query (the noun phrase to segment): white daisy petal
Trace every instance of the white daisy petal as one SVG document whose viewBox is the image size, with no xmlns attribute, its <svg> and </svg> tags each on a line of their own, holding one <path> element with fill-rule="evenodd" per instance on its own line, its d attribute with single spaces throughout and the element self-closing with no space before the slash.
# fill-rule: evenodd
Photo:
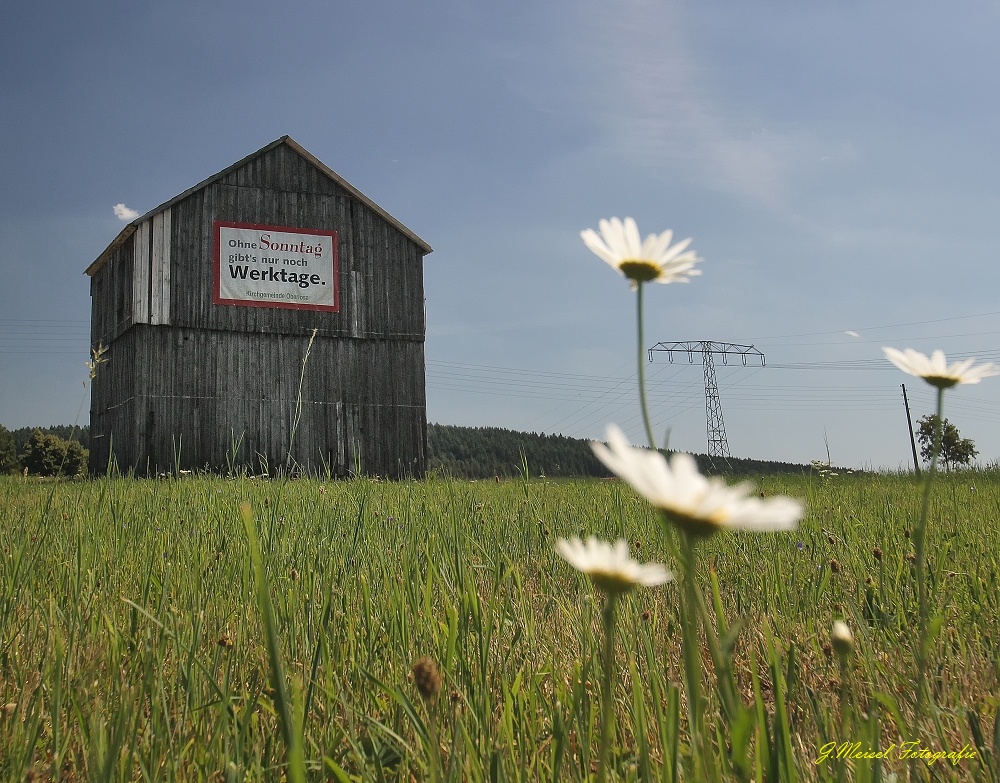
<svg viewBox="0 0 1000 783">
<path fill-rule="evenodd" d="M 673 234 L 672 230 L 668 229 L 659 235 L 654 234 L 650 234 L 644 242 L 640 251 L 643 257 L 652 258 L 662 258 L 669 248 Z"/>
<path fill-rule="evenodd" d="M 684 252 L 693 240 L 691 237 L 684 240 L 671 247 L 665 256 L 668 259 L 680 260 L 685 257 L 694 257 L 694 252 L 686 253 Z M 680 256 L 684 253 L 684 257 Z"/>
<path fill-rule="evenodd" d="M 627 217 L 624 221 L 624 229 L 625 247 L 626 251 L 633 255 L 638 255 L 641 249 L 642 243 L 636 222 L 633 218 Z"/>
<path fill-rule="evenodd" d="M 605 238 L 610 251 L 619 258 L 630 254 L 626 231 L 622 221 L 617 218 L 613 218 L 609 221 L 600 221 L 599 226 L 602 234 Z"/>
<path fill-rule="evenodd" d="M 589 249 L 613 267 L 617 268 L 617 255 L 611 252 L 607 245 L 598 234 L 591 229 L 581 232 L 581 237 Z"/>
</svg>

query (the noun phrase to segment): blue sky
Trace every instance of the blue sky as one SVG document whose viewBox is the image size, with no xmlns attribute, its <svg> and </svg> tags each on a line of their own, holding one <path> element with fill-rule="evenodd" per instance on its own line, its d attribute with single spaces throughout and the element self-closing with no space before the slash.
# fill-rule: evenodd
<svg viewBox="0 0 1000 783">
<path fill-rule="evenodd" d="M 915 418 L 932 410 L 931 390 L 883 361 L 883 344 L 1000 361 L 996 220 L 1000 174 L 1000 7 L 994 2 L 721 2 L 345 2 L 63 2 L 8 0 L 0 38 L 0 421 L 10 428 L 86 420 L 90 300 L 85 268 L 120 231 L 115 203 L 144 212 L 286 133 L 429 242 L 435 252 L 426 258 L 428 414 L 430 421 L 598 437 L 612 420 L 640 441 L 635 390 L 634 299 L 625 282 L 583 246 L 578 232 L 609 216 L 635 216 L 643 234 L 670 228 L 693 241 L 704 273 L 688 285 L 652 286 L 647 297 L 647 341 L 710 340 L 755 344 L 767 357 L 767 367 L 717 366 L 729 445 L 733 455 L 796 461 L 830 456 L 841 465 L 897 468 L 910 459 L 900 387 L 906 381 Z M 677 449 L 705 451 L 706 428 L 701 366 L 659 358 L 648 367 L 653 417 Z M 979 446 L 983 463 L 1000 458 L 1000 378 L 951 392 L 944 413 Z"/>
</svg>

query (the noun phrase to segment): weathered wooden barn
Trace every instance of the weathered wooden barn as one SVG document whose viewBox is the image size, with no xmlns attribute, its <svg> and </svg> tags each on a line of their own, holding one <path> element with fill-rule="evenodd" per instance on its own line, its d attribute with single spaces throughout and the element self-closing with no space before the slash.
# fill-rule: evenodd
<svg viewBox="0 0 1000 783">
<path fill-rule="evenodd" d="M 286 135 L 131 222 L 85 271 L 91 278 L 93 346 L 108 348 L 92 386 L 90 470 L 100 474 L 111 464 L 143 474 L 202 468 L 261 472 L 288 469 L 343 475 L 356 471 L 388 477 L 423 476 L 426 464 L 424 256 L 431 247 Z"/>
</svg>

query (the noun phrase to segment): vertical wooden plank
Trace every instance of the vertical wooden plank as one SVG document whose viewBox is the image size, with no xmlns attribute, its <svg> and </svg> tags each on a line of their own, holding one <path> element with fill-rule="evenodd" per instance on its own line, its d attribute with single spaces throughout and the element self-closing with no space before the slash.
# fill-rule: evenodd
<svg viewBox="0 0 1000 783">
<path fill-rule="evenodd" d="M 133 313 L 132 317 L 134 323 L 149 323 L 150 247 L 150 235 L 151 223 L 148 219 L 139 225 L 133 237 L 134 246 L 133 301 Z"/>
<path fill-rule="evenodd" d="M 163 223 L 161 214 L 155 214 L 152 219 L 150 255 L 150 313 L 149 324 L 161 324 L 161 276 L 162 272 L 160 268 L 162 257 Z"/>
<path fill-rule="evenodd" d="M 170 324 L 170 235 L 171 209 L 166 209 L 152 217 L 152 254 L 150 267 L 152 280 L 150 324 Z"/>
<path fill-rule="evenodd" d="M 161 324 L 171 324 L 171 267 L 172 211 L 169 207 L 162 212 L 162 255 L 160 262 L 162 276 L 161 285 Z"/>
</svg>

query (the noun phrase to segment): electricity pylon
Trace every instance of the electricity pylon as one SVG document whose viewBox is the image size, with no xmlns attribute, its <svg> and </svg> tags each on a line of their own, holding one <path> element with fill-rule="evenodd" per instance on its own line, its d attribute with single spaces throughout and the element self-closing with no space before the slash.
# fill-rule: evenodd
<svg viewBox="0 0 1000 783">
<path fill-rule="evenodd" d="M 649 359 L 652 363 L 654 352 L 666 352 L 669 362 L 673 362 L 674 352 L 686 352 L 690 364 L 694 362 L 694 354 L 701 352 L 704 374 L 707 425 L 708 457 L 731 458 L 726 434 L 720 398 L 716 378 L 713 355 L 721 355 L 724 365 L 728 364 L 728 356 L 739 356 L 744 367 L 748 362 L 748 357 L 759 358 L 762 367 L 765 363 L 765 356 L 752 345 L 743 345 L 710 341 L 683 341 L 670 343 L 660 342 L 648 350 Z"/>
</svg>

